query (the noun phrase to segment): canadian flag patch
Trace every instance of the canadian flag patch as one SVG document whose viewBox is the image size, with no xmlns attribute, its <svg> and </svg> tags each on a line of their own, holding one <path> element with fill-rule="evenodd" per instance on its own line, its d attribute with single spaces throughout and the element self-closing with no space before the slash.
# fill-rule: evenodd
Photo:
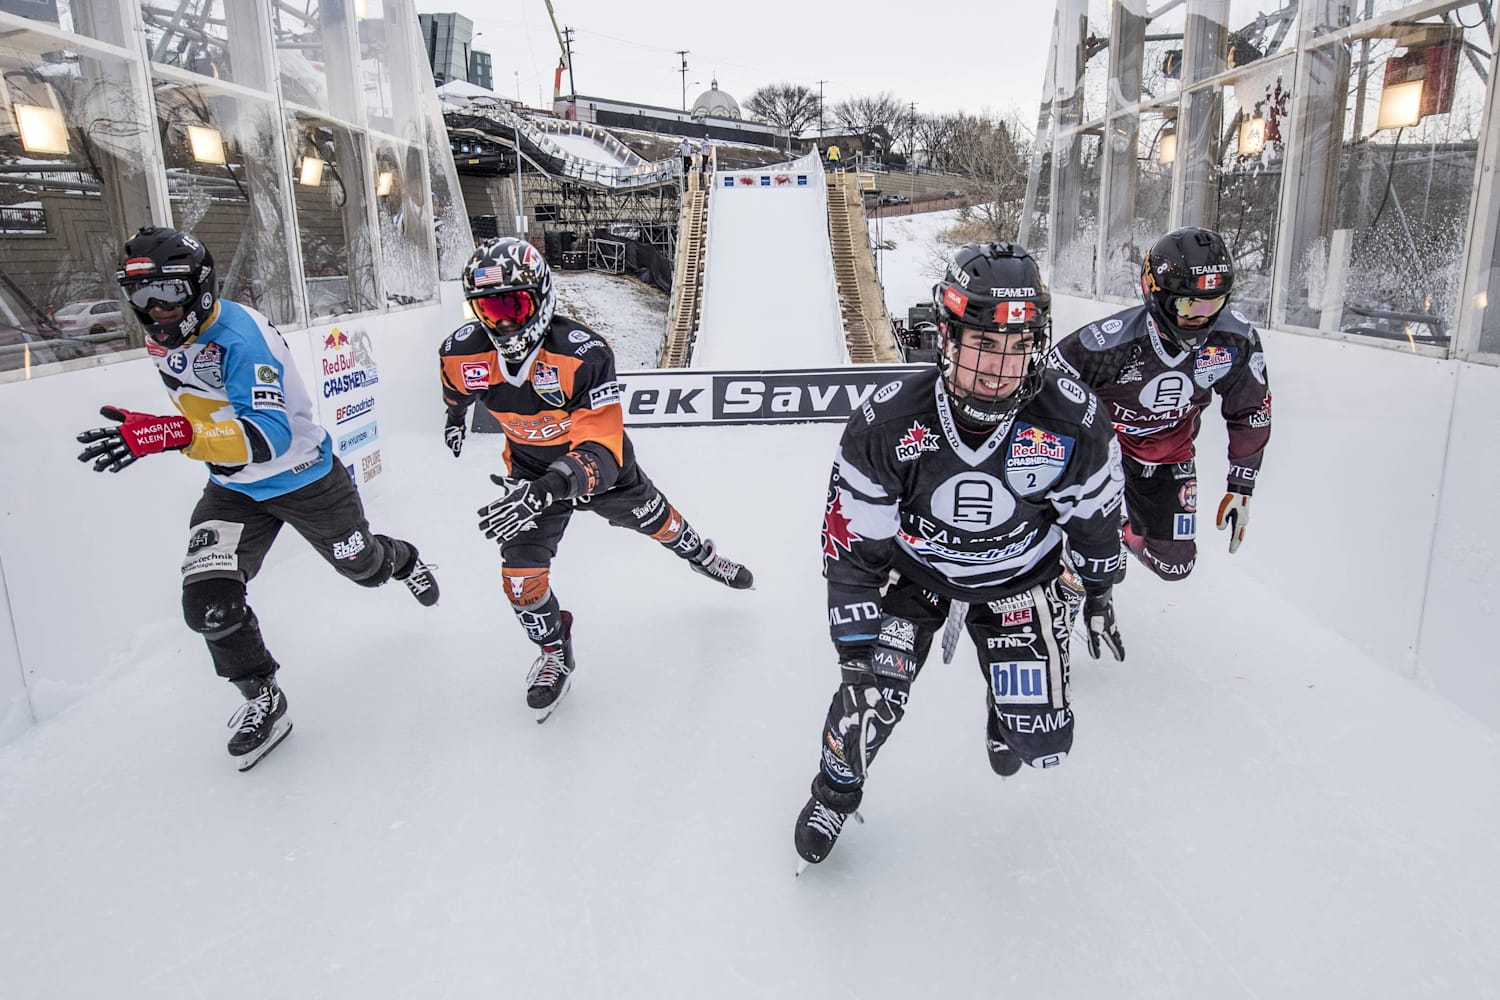
<svg viewBox="0 0 1500 1000">
<path fill-rule="evenodd" d="M 1037 308 L 1034 302 L 1012 302 L 1001 302 L 996 309 L 996 322 L 1004 324 L 1022 324 L 1029 323 L 1037 317 Z"/>
</svg>

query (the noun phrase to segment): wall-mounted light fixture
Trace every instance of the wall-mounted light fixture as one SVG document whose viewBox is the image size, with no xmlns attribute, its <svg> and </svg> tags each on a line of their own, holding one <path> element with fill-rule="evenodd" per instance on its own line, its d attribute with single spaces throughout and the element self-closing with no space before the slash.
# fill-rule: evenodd
<svg viewBox="0 0 1500 1000">
<path fill-rule="evenodd" d="M 323 160 L 313 153 L 308 153 L 303 156 L 301 163 L 299 175 L 299 183 L 304 186 L 316 187 L 321 185 L 325 165 Z"/>
<path fill-rule="evenodd" d="M 1423 79 L 1417 78 L 1405 82 L 1387 83 L 1382 88 L 1376 129 L 1401 128 L 1417 125 L 1420 121 L 1423 89 Z"/>
<path fill-rule="evenodd" d="M 226 164 L 226 156 L 221 133 L 215 128 L 204 126 L 191 125 L 187 127 L 190 150 L 194 160 L 201 163 L 214 164 Z"/>
<path fill-rule="evenodd" d="M 394 187 L 394 172 L 390 170 L 381 170 L 378 175 L 377 180 L 377 196 L 384 197 L 390 195 Z"/>
<path fill-rule="evenodd" d="M 13 105 L 22 147 L 29 153 L 64 155 L 70 151 L 66 126 L 61 113 L 55 109 L 36 105 L 18 104 Z"/>
<path fill-rule="evenodd" d="M 1177 134 L 1174 129 L 1163 132 L 1160 138 L 1158 152 L 1158 160 L 1161 165 L 1172 165 L 1175 161 L 1177 153 Z"/>
<path fill-rule="evenodd" d="M 1238 138 L 1238 155 L 1247 157 L 1261 153 L 1265 146 L 1267 119 L 1257 116 L 1243 119 L 1239 129 Z"/>
</svg>

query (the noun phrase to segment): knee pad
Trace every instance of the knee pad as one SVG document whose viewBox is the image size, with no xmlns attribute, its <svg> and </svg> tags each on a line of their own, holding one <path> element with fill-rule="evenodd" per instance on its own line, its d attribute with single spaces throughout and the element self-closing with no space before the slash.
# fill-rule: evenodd
<svg viewBox="0 0 1500 1000">
<path fill-rule="evenodd" d="M 875 674 L 886 680 L 901 683 L 908 689 L 921 664 L 918 650 L 920 637 L 916 625 L 908 619 L 884 613 L 881 619 L 878 644 L 872 657 L 872 669 Z"/>
<path fill-rule="evenodd" d="M 518 611 L 535 609 L 545 603 L 551 595 L 550 584 L 550 569 L 546 567 L 503 567 L 502 572 L 506 596 L 511 605 Z"/>
<path fill-rule="evenodd" d="M 1196 543 L 1194 539 L 1164 540 L 1145 538 L 1139 556 L 1144 565 L 1159 577 L 1169 582 L 1182 579 L 1189 575 L 1194 567 L 1196 559 Z"/>
<path fill-rule="evenodd" d="M 246 588 L 244 582 L 233 578 L 209 578 L 186 581 L 183 587 L 182 600 L 184 619 L 190 629 L 211 639 L 228 635 L 240 628 L 252 615 L 246 601 Z"/>
</svg>

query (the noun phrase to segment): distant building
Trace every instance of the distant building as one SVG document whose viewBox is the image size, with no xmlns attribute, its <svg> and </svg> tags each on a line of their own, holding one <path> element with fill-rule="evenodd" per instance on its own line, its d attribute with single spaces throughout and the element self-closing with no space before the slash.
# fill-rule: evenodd
<svg viewBox="0 0 1500 1000">
<path fill-rule="evenodd" d="M 468 82 L 492 91 L 492 61 L 489 53 L 473 49 L 470 54 Z"/>
<path fill-rule="evenodd" d="M 712 111 L 697 104 L 689 111 L 582 95 L 570 95 L 554 102 L 553 113 L 564 119 L 598 124 L 607 127 L 625 128 L 756 145 L 786 147 L 787 130 L 764 123 L 741 119 L 738 106 L 732 97 L 715 88 L 700 97 L 700 102 L 712 95 L 717 95 L 718 101 Z"/>
<path fill-rule="evenodd" d="M 455 80 L 472 82 L 491 90 L 491 60 L 489 53 L 473 51 L 472 44 L 474 33 L 472 20 L 457 13 L 424 14 L 418 16 L 423 41 L 435 81 L 440 85 Z"/>
<path fill-rule="evenodd" d="M 694 102 L 690 113 L 694 120 L 701 120 L 707 117 L 731 119 L 742 119 L 741 110 L 736 100 L 726 92 L 720 90 L 716 76 L 711 79 L 711 89 L 702 93 Z"/>
</svg>

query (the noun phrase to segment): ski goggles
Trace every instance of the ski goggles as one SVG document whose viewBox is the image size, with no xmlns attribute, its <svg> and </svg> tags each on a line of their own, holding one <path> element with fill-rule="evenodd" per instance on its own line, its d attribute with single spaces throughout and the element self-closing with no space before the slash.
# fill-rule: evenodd
<svg viewBox="0 0 1500 1000">
<path fill-rule="evenodd" d="M 1199 319 L 1210 318 L 1218 314 L 1227 302 L 1229 296 L 1220 296 L 1212 298 L 1196 298 L 1184 296 L 1176 296 L 1169 299 L 1169 307 L 1178 319 Z"/>
<path fill-rule="evenodd" d="M 507 331 L 521 328 L 538 313 L 537 299 L 533 292 L 526 289 L 515 289 L 468 300 L 475 316 L 494 329 Z"/>
<path fill-rule="evenodd" d="M 127 293 L 131 304 L 142 311 L 148 311 L 153 304 L 166 309 L 172 309 L 184 306 L 191 301 L 193 294 L 192 284 L 187 279 L 158 279 L 129 286 Z"/>
</svg>

